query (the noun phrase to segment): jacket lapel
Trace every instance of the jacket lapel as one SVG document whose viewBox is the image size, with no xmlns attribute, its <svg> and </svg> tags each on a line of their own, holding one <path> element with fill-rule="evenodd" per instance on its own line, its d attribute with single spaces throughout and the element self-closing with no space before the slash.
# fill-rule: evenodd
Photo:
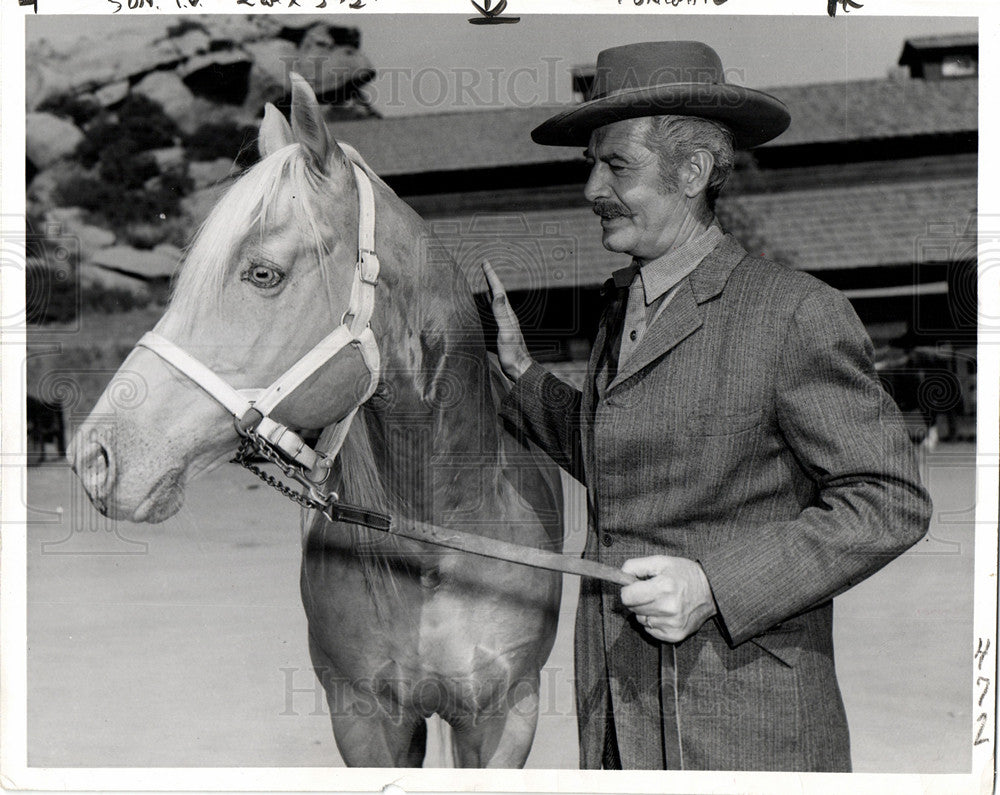
<svg viewBox="0 0 1000 795">
<path fill-rule="evenodd" d="M 588 419 L 592 417 L 596 398 L 596 380 L 599 367 L 607 340 L 607 324 L 603 322 L 599 326 L 594 344 L 592 348 L 583 390 L 581 405 L 584 417 Z"/>
<path fill-rule="evenodd" d="M 677 287 L 677 291 L 655 322 L 647 330 L 629 358 L 624 362 L 620 362 L 617 375 L 608 386 L 609 391 L 634 375 L 653 361 L 666 353 L 699 328 L 703 323 L 702 314 L 694 295 L 688 278 Z"/>
<path fill-rule="evenodd" d="M 582 438 L 582 444 L 585 466 L 589 468 L 591 440 L 590 434 L 598 393 L 597 378 L 603 378 L 602 369 L 607 367 L 605 351 L 611 326 L 614 321 L 616 312 L 622 311 L 623 291 L 616 288 L 610 278 L 602 288 L 603 294 L 610 296 L 600 319 L 594 343 L 592 347 L 586 375 L 582 391 L 581 411 L 585 422 Z"/>
<path fill-rule="evenodd" d="M 703 320 L 703 311 L 700 305 L 716 296 L 721 292 L 734 268 L 748 254 L 731 235 L 726 235 L 719 244 L 677 288 L 676 292 L 655 321 L 647 330 L 627 361 L 620 363 L 617 376 L 608 386 L 608 391 L 620 385 L 657 359 L 665 354 L 701 327 Z"/>
</svg>

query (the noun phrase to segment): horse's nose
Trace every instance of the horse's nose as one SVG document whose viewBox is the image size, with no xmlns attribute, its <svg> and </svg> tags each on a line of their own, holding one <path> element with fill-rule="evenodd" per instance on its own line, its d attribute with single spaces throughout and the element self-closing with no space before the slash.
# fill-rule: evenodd
<svg viewBox="0 0 1000 795">
<path fill-rule="evenodd" d="M 90 498 L 99 511 L 105 512 L 106 504 L 106 498 L 109 485 L 113 480 L 112 476 L 113 460 L 107 448 L 99 440 L 91 439 L 78 444 L 74 444 L 74 451 L 72 467 L 83 483 Z"/>
</svg>

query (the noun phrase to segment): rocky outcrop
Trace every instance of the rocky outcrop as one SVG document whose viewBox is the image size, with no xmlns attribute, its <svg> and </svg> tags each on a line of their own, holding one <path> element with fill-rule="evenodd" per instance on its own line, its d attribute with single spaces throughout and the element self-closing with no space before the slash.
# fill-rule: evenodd
<svg viewBox="0 0 1000 795">
<path fill-rule="evenodd" d="M 159 103 L 167 114 L 176 122 L 181 129 L 188 131 L 196 127 L 200 121 L 195 106 L 195 97 L 178 74 L 171 72 L 154 72 L 147 75 L 132 87 L 132 92 L 145 96 Z"/>
<path fill-rule="evenodd" d="M 75 161 L 61 160 L 42 171 L 30 181 L 27 191 L 27 197 L 30 211 L 33 205 L 41 212 L 58 206 L 60 201 L 60 187 L 71 179 L 85 177 L 91 172 Z"/>
<path fill-rule="evenodd" d="M 43 169 L 72 154 L 84 136 L 82 132 L 71 122 L 49 113 L 28 113 L 25 118 L 26 140 L 26 156 L 36 168 Z"/>
<path fill-rule="evenodd" d="M 26 99 L 28 110 L 34 110 L 63 97 L 92 94 L 102 107 L 110 107 L 123 100 L 128 86 L 162 102 L 173 102 L 178 114 L 187 114 L 191 100 L 176 86 L 179 80 L 193 96 L 230 106 L 230 114 L 238 108 L 240 118 L 258 118 L 266 101 L 280 102 L 289 89 L 287 73 L 295 68 L 310 82 L 319 97 L 333 100 L 352 98 L 357 115 L 371 115 L 372 110 L 355 96 L 356 90 L 374 78 L 373 66 L 359 49 L 359 35 L 355 29 L 330 24 L 326 17 L 305 15 L 283 18 L 208 15 L 178 23 L 164 35 L 153 39 L 139 29 L 115 30 L 114 46 L 85 37 L 57 50 L 43 39 L 28 45 L 26 61 Z"/>
<path fill-rule="evenodd" d="M 149 281 L 168 280 L 173 275 L 181 256 L 180 250 L 172 246 L 159 246 L 150 251 L 146 251 L 127 246 L 115 246 L 101 251 L 91 259 L 91 264 L 107 270 L 129 275 Z"/>
<path fill-rule="evenodd" d="M 255 127 L 268 101 L 287 111 L 291 70 L 302 74 L 325 105 L 329 120 L 375 115 L 362 88 L 374 77 L 374 69 L 361 50 L 358 30 L 330 24 L 329 17 L 301 15 L 281 16 L 201 15 L 181 18 L 164 32 L 162 22 L 146 22 L 108 18 L 108 37 L 82 38 L 57 48 L 42 38 L 29 37 L 25 60 L 26 68 L 28 211 L 38 227 L 75 240 L 77 276 L 82 288 L 123 290 L 158 301 L 166 295 L 166 284 L 183 253 L 165 242 L 185 245 L 218 201 L 234 175 L 253 160 Z"/>
<path fill-rule="evenodd" d="M 253 59 L 253 67 L 249 75 L 246 103 L 253 107 L 263 107 L 267 102 L 278 103 L 283 100 L 288 90 L 288 74 L 291 70 L 290 65 L 294 63 L 298 56 L 298 47 L 293 42 L 283 39 L 273 39 L 245 44 L 244 48 Z"/>
<path fill-rule="evenodd" d="M 59 96 L 96 91 L 102 87 L 126 79 L 134 81 L 155 70 L 172 68 L 185 59 L 168 40 L 151 41 L 148 35 L 139 30 L 116 31 L 112 47 L 106 42 L 81 37 L 74 45 L 57 49 L 44 41 L 27 49 L 26 66 L 26 101 L 29 109 L 34 109 Z"/>
<path fill-rule="evenodd" d="M 120 104 L 128 95 L 130 91 L 130 84 L 128 80 L 119 80 L 119 81 L 107 84 L 96 90 L 93 94 L 95 100 L 98 105 L 103 108 L 108 108 Z"/>
</svg>

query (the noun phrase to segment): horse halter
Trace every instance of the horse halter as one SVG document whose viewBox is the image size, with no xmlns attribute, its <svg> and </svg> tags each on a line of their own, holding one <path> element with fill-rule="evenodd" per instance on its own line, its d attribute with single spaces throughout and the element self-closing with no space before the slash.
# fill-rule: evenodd
<svg viewBox="0 0 1000 795">
<path fill-rule="evenodd" d="M 135 344 L 151 351 L 182 373 L 223 406 L 234 417 L 237 431 L 260 446 L 280 453 L 301 467 L 306 478 L 302 481 L 317 496 L 330 497 L 317 492 L 316 487 L 326 479 L 360 406 L 373 395 L 379 381 L 380 359 L 378 346 L 369 324 L 373 311 L 380 264 L 375 251 L 375 209 L 373 189 L 365 171 L 351 160 L 359 197 L 358 255 L 348 308 L 341 319 L 341 324 L 291 366 L 268 387 L 261 389 L 235 389 L 210 368 L 173 342 L 154 332 L 148 332 Z M 359 403 L 335 424 L 328 451 L 317 452 L 292 430 L 268 416 L 274 409 L 312 375 L 349 345 L 358 350 L 370 376 L 369 385 Z"/>
</svg>

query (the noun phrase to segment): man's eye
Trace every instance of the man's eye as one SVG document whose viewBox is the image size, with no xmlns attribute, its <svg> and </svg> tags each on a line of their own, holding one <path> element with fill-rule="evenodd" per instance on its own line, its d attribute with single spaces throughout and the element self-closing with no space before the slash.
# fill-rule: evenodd
<svg viewBox="0 0 1000 795">
<path fill-rule="evenodd" d="M 255 287 L 264 288 L 272 288 L 276 286 L 284 279 L 284 273 L 275 267 L 268 265 L 257 263 L 252 265 L 241 274 L 241 279 L 250 283 Z"/>
</svg>

